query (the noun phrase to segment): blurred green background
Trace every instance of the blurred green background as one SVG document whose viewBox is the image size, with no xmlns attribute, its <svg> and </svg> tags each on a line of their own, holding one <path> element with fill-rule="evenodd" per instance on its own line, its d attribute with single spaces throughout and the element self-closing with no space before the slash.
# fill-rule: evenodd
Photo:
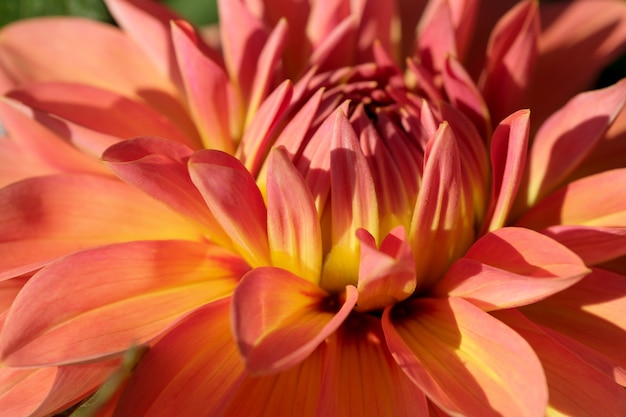
<svg viewBox="0 0 626 417">
<path fill-rule="evenodd" d="M 0 0 L 0 27 L 15 20 L 36 16 L 57 15 L 71 15 L 82 16 L 105 21 L 112 21 L 102 0 Z M 211 23 L 217 21 L 217 13 L 216 0 L 160 0 L 177 11 L 184 17 L 195 24 L 200 25 Z"/>
</svg>

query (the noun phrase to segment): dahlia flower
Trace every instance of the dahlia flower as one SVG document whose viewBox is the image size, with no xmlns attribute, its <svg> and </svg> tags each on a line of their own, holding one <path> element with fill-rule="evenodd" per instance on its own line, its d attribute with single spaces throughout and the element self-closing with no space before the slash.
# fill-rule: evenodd
<svg viewBox="0 0 626 417">
<path fill-rule="evenodd" d="M 584 92 L 602 67 L 626 47 L 626 5 L 619 1 L 585 1 L 548 5 L 523 0 L 505 12 L 480 8 L 480 2 L 435 0 L 421 6 L 402 1 L 219 1 L 220 24 L 218 41 L 149 0 L 107 0 L 121 30 L 83 19 L 49 18 L 16 23 L 0 31 L 0 82 L 5 92 L 0 117 L 8 134 L 0 143 L 0 359 L 0 406 L 12 416 L 46 416 L 75 404 L 102 387 L 81 410 L 98 416 L 462 416 L 622 415 L 626 410 L 626 217 L 625 123 L 626 79 L 605 88 Z M 577 64 L 576 74 L 563 78 Z"/>
</svg>

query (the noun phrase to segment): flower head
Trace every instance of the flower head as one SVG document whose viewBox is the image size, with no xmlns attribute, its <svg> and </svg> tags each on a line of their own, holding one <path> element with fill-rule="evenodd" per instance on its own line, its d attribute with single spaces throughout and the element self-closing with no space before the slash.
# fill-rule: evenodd
<svg viewBox="0 0 626 417">
<path fill-rule="evenodd" d="M 479 9 L 476 2 L 429 1 L 418 24 L 407 15 L 405 2 L 286 2 L 282 9 L 272 2 L 220 1 L 220 44 L 212 48 L 195 30 L 153 2 L 109 0 L 109 6 L 129 35 L 85 21 L 34 21 L 8 28 L 0 42 L 1 69 L 12 84 L 0 112 L 15 143 L 29 143 L 19 129 L 34 129 L 49 140 L 55 156 L 37 154 L 41 141 L 8 155 L 36 155 L 42 178 L 12 168 L 0 193 L 0 253 L 18 254 L 1 262 L 3 277 L 20 288 L 10 298 L 0 340 L 5 381 L 20 377 L 13 368 L 32 367 L 38 372 L 72 372 L 98 382 L 128 349 L 138 344 L 150 346 L 105 412 L 116 416 L 237 415 L 471 415 L 539 416 L 554 413 L 618 415 L 626 409 L 624 389 L 626 282 L 620 273 L 626 251 L 624 165 L 585 164 L 621 141 L 607 133 L 626 102 L 626 82 L 574 96 L 565 87 L 532 126 L 535 81 L 540 85 L 552 34 L 596 7 L 587 1 L 545 8 L 543 14 L 563 13 L 543 30 L 538 2 L 521 1 L 498 21 L 489 38 L 482 70 L 474 71 L 470 38 Z M 94 77 L 80 64 L 71 73 L 50 72 L 44 58 L 20 48 L 20 34 L 36 24 L 63 33 L 66 24 L 87 25 L 93 54 L 110 54 L 111 38 L 123 42 L 123 57 L 142 52 L 152 60 L 134 58 L 125 69 Z M 73 392 L 61 381 L 55 394 L 64 406 L 89 392 Z M 144 65 L 150 78 L 124 73 Z M 621 12 L 620 31 L 626 14 L 623 4 L 605 2 Z M 84 153 L 102 157 L 104 167 Z"/>
</svg>

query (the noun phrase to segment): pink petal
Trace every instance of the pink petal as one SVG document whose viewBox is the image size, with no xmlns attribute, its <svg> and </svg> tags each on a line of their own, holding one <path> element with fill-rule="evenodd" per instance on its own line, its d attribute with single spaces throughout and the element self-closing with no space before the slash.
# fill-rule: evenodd
<svg viewBox="0 0 626 417">
<path fill-rule="evenodd" d="M 422 64 L 433 73 L 440 73 L 443 69 L 448 55 L 457 55 L 456 40 L 454 25 L 452 19 L 452 13 L 449 1 L 434 1 L 429 4 L 424 12 L 419 23 L 417 39 L 418 44 L 415 53 L 420 59 Z"/>
<path fill-rule="evenodd" d="M 253 178 L 240 161 L 229 155 L 220 151 L 206 150 L 198 152 L 192 156 L 189 162 L 189 171 L 193 182 L 199 190 L 209 208 L 221 226 L 232 240 L 234 246 L 241 255 L 251 266 L 270 265 L 271 260 L 267 237 L 267 212 L 263 198 Z"/>
<path fill-rule="evenodd" d="M 13 101 L 7 100 L 7 102 L 0 102 L 0 117 L 4 128 L 9 135 L 9 139 L 3 139 L 0 143 L 4 144 L 5 140 L 10 140 L 14 145 L 13 150 L 8 152 L 15 152 L 36 161 L 32 174 L 28 176 L 28 170 L 21 167 L 25 172 L 23 177 L 36 176 L 38 170 L 42 173 L 79 172 L 101 174 L 109 174 L 96 157 L 84 154 L 53 133 L 12 105 Z M 8 164 L 16 162 L 7 158 Z M 14 172 L 19 170 L 20 166 L 17 166 Z M 3 162 L 1 169 L 6 168 Z"/>
<path fill-rule="evenodd" d="M 431 146 L 426 157 L 424 176 L 413 215 L 409 237 L 416 263 L 416 275 L 418 282 L 418 286 L 423 285 L 429 286 L 434 280 L 442 275 L 457 251 L 465 249 L 467 237 L 464 224 L 461 219 L 461 204 L 462 182 L 459 158 L 459 152 L 454 135 L 448 124 L 443 123 L 430 141 Z M 440 251 L 439 248 L 448 248 Z M 438 242 L 436 246 L 431 243 Z"/>
<path fill-rule="evenodd" d="M 223 417 L 256 416 L 260 411 L 269 416 L 283 416 L 316 417 L 320 416 L 316 412 L 322 378 L 322 374 L 325 357 L 325 344 L 322 344 L 308 356 L 305 360 L 291 368 L 276 374 L 257 376 L 248 375 L 244 380 L 235 396 L 234 395 Z"/>
<path fill-rule="evenodd" d="M 360 241 L 360 258 L 358 284 L 359 298 L 357 309 L 359 311 L 377 310 L 406 299 L 412 294 L 416 287 L 415 268 L 415 263 L 405 231 L 402 226 L 398 226 L 387 235 L 378 249 L 373 236 L 363 229 L 357 230 L 357 236 Z"/>
<path fill-rule="evenodd" d="M 568 100 L 578 93 L 591 87 L 602 70 L 620 56 L 626 47 L 626 6 L 623 1 L 605 0 L 540 3 L 542 30 L 539 44 L 540 50 L 533 82 L 530 86 L 532 99 L 530 107 L 533 112 L 533 120 L 540 122 L 545 120 Z M 572 71 L 572 66 L 576 66 L 576 71 Z"/>
<path fill-rule="evenodd" d="M 572 416 L 592 415 L 619 416 L 626 408 L 626 390 L 615 382 L 592 367 L 565 347 L 552 339 L 537 326 L 514 310 L 496 312 L 496 317 L 515 329 L 531 346 L 538 356 L 546 373 L 549 390 L 549 410 L 556 414 Z"/>
<path fill-rule="evenodd" d="M 254 374 L 265 374 L 283 371 L 303 361 L 330 335 L 340 326 L 355 305 L 357 298 L 357 289 L 351 286 L 346 287 L 346 296 L 344 301 L 332 300 L 327 292 L 316 285 L 282 269 L 270 267 L 255 268 L 243 278 L 234 293 L 232 314 L 235 337 L 241 353 L 244 357 L 248 371 Z"/>
<path fill-rule="evenodd" d="M 207 56 L 202 53 L 197 44 L 198 40 L 191 38 L 180 23 L 174 22 L 171 29 L 176 59 L 181 70 L 180 72 L 191 114 L 200 133 L 205 148 L 224 150 L 230 153 L 234 152 L 234 144 L 230 135 L 228 95 L 228 77 L 222 68 Z"/>
<path fill-rule="evenodd" d="M 199 416 L 211 416 L 220 415 L 228 405 L 233 395 L 240 384 L 244 375 L 244 367 L 230 332 L 230 322 L 229 317 L 230 299 L 224 299 L 209 304 L 196 310 L 184 318 L 158 341 L 143 357 L 137 368 L 133 372 L 116 409 L 115 416 L 135 416 L 166 417 L 174 415 Z"/>
<path fill-rule="evenodd" d="M 355 15 L 349 15 L 332 27 L 332 31 L 327 35 L 321 38 L 322 42 L 316 46 L 309 60 L 309 65 L 318 67 L 320 72 L 344 67 L 353 64 L 355 52 L 354 45 L 356 41 L 357 21 Z M 326 7 L 326 3 L 320 3 L 321 7 Z"/>
<path fill-rule="evenodd" d="M 347 319 L 345 324 L 338 329 L 335 335 L 329 339 L 329 352 L 323 376 L 322 389 L 319 400 L 318 416 L 328 416 L 393 417 L 427 416 L 427 404 L 425 395 L 409 380 L 386 347 L 384 335 L 381 328 L 380 320 L 368 315 L 353 315 Z"/>
<path fill-rule="evenodd" d="M 622 385 L 626 384 L 626 352 L 623 348 L 626 344 L 626 325 L 624 321 L 626 314 L 626 277 L 605 270 L 593 268 L 591 273 L 577 284 L 538 303 L 523 307 L 519 310 L 533 322 L 564 335 L 559 341 L 579 354 L 583 359 L 588 360 L 584 352 L 574 346 L 578 343 L 594 350 L 604 356 L 604 361 L 613 365 L 616 381 Z M 574 341 L 568 343 L 567 339 Z"/>
<path fill-rule="evenodd" d="M 243 137 L 237 151 L 237 157 L 241 160 L 252 175 L 257 176 L 263 162 L 269 151 L 269 149 L 272 144 L 271 140 L 279 123 L 282 119 L 288 106 L 292 95 L 293 89 L 292 85 L 288 79 L 278 87 L 272 93 L 263 103 L 246 129 Z"/>
<path fill-rule="evenodd" d="M 332 135 L 329 139 L 331 143 L 330 160 L 330 171 L 331 193 L 332 227 L 331 248 L 325 259 L 321 286 L 328 289 L 340 291 L 347 285 L 356 284 L 358 276 L 359 253 L 358 249 L 360 245 L 355 233 L 357 229 L 364 228 L 377 239 L 379 233 L 378 208 L 374 184 L 370 170 L 355 133 L 352 127 L 340 108 L 331 117 L 333 121 Z"/>
<path fill-rule="evenodd" d="M 397 38 L 394 33 L 397 13 L 395 2 L 363 0 L 358 7 L 353 13 L 359 15 L 359 27 L 357 35 L 357 62 L 368 62 L 373 60 L 373 44 L 376 43 L 386 51 L 390 53 L 396 53 L 397 49 Z"/>
<path fill-rule="evenodd" d="M 540 30 L 540 24 L 537 1 L 527 0 L 519 3 L 502 17 L 494 28 L 487 47 L 487 62 L 481 78 L 482 91 L 491 112 L 492 120 L 496 123 L 518 109 L 527 107 L 529 87 L 538 53 L 538 41 Z"/>
<path fill-rule="evenodd" d="M 237 87 L 244 103 L 249 103 L 252 94 L 254 78 L 259 57 L 268 37 L 267 31 L 264 26 L 240 1 L 224 0 L 218 0 L 218 6 L 220 21 L 220 35 L 226 67 L 230 78 Z"/>
<path fill-rule="evenodd" d="M 508 308 L 533 303 L 561 291 L 582 279 L 589 271 L 581 259 L 565 247 L 543 235 L 527 229 L 517 228 L 502 228 L 489 233 L 478 240 L 468 251 L 465 256 L 454 263 L 443 278 L 438 282 L 433 290 L 433 294 L 465 298 L 485 310 Z"/>
<path fill-rule="evenodd" d="M 132 184 L 156 199 L 164 203 L 196 224 L 199 232 L 206 233 L 213 240 L 227 247 L 231 246 L 229 238 L 221 228 L 203 200 L 202 196 L 191 180 L 187 164 L 193 151 L 182 144 L 160 138 L 142 137 L 119 143 L 107 149 L 103 156 L 103 160 L 116 175 L 128 183 Z"/>
<path fill-rule="evenodd" d="M 491 128 L 491 121 L 489 111 L 479 90 L 458 60 L 452 56 L 448 56 L 442 69 L 443 82 L 443 86 L 452 105 L 462 111 L 475 125 L 482 137 L 486 137 Z"/>
<path fill-rule="evenodd" d="M 626 227 L 626 189 L 622 186 L 626 178 L 626 168 L 604 172 L 580 179 L 551 194 L 536 204 L 519 219 L 516 224 L 524 227 L 528 227 L 538 230 L 554 225 L 577 225 L 597 227 Z"/>
<path fill-rule="evenodd" d="M 491 144 L 492 177 L 491 198 L 487 216 L 487 221 L 484 225 L 484 231 L 491 231 L 504 226 L 520 184 L 525 167 L 529 133 L 529 111 L 521 110 L 508 117 L 499 124 L 494 133 Z"/>
<path fill-rule="evenodd" d="M 149 341 L 187 312 L 213 300 L 227 296 L 232 292 L 238 280 L 249 268 L 240 259 L 216 246 L 185 241 L 140 241 L 100 247 L 70 255 L 40 271 L 26 284 L 12 305 L 0 338 L 0 349 L 4 363 L 11 365 L 41 365 L 73 363 L 118 354 L 134 344 Z"/>
<path fill-rule="evenodd" d="M 195 136 L 190 139 L 186 132 L 183 132 L 166 117 L 152 108 L 141 102 L 127 98 L 117 93 L 87 85 L 62 82 L 34 83 L 11 91 L 6 95 L 38 111 L 36 120 L 83 149 L 94 149 L 96 146 L 89 146 L 88 137 L 82 140 L 76 137 L 78 132 L 71 132 L 74 124 L 96 132 L 115 137 L 118 140 L 138 136 L 152 135 L 166 137 L 196 148 Z M 95 149 L 95 153 L 98 157 L 104 149 Z"/>
<path fill-rule="evenodd" d="M 163 75 L 167 75 L 172 81 L 176 80 L 177 73 L 170 31 L 170 22 L 180 18 L 172 10 L 157 2 L 144 0 L 105 0 L 108 9 L 114 17 L 118 25 L 123 28 L 150 59 Z"/>
<path fill-rule="evenodd" d="M 536 135 L 529 154 L 528 176 L 522 190 L 527 191 L 519 203 L 529 206 L 534 205 L 537 201 L 563 183 L 569 174 L 582 163 L 596 145 L 600 141 L 623 107 L 626 102 L 626 79 L 610 87 L 602 89 L 579 94 L 542 124 Z"/>
<path fill-rule="evenodd" d="M 319 221 L 313 198 L 302 177 L 290 160 L 284 149 L 280 148 L 271 152 L 269 159 L 267 194 L 268 208 L 268 238 L 272 261 L 272 265 L 289 271 L 316 284 L 319 280 L 321 272 L 322 256 L 322 239 Z"/>
<path fill-rule="evenodd" d="M 105 177 L 82 175 L 60 175 L 34 178 L 10 185 L 0 191 L 0 279 L 23 274 L 41 267 L 58 257 L 83 249 L 105 244 L 128 241 L 152 239 L 183 239 L 198 240 L 203 238 L 201 232 L 192 224 L 149 197 L 121 182 Z"/>
<path fill-rule="evenodd" d="M 409 377 L 435 404 L 450 414 L 471 415 L 544 416 L 548 398 L 548 390 L 541 364 L 529 345 L 513 330 L 465 300 L 454 298 L 444 299 L 416 299 L 395 309 L 387 308 L 384 313 L 382 322 L 387 344 L 394 358 Z"/>
</svg>

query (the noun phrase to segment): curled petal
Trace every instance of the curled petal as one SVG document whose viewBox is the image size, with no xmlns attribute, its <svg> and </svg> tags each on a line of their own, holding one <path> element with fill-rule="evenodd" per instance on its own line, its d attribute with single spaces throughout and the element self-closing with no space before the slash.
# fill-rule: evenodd
<svg viewBox="0 0 626 417">
<path fill-rule="evenodd" d="M 248 371 L 255 374 L 266 374 L 285 370 L 301 362 L 309 355 L 331 334 L 340 326 L 354 306 L 357 298 L 357 289 L 351 286 L 346 287 L 346 296 L 337 309 L 336 302 L 330 298 L 329 294 L 316 285 L 282 269 L 270 267 L 261 267 L 253 270 L 245 276 L 237 287 L 233 296 L 233 327 L 239 350 L 244 357 Z"/>
<path fill-rule="evenodd" d="M 521 110 L 508 117 L 499 124 L 494 133 L 491 144 L 492 176 L 492 191 L 489 210 L 487 217 L 486 230 L 493 230 L 501 227 L 505 224 L 521 181 L 525 166 L 529 132 L 529 111 Z"/>
<path fill-rule="evenodd" d="M 313 198 L 302 177 L 289 159 L 284 149 L 277 149 L 270 153 L 267 184 L 268 215 L 268 237 L 272 261 L 272 265 L 285 269 L 314 283 L 319 281 L 322 259 L 322 238 L 318 216 L 314 205 Z"/>
<path fill-rule="evenodd" d="M 541 364 L 529 345 L 513 330 L 467 301 L 455 297 L 444 299 L 418 299 L 385 310 L 382 321 L 386 342 L 396 361 L 414 383 L 439 407 L 452 415 L 497 415 L 539 417 L 544 416 L 548 398 L 548 390 Z"/>
<path fill-rule="evenodd" d="M 358 287 L 359 292 L 358 311 L 376 310 L 406 299 L 412 294 L 416 287 L 415 264 L 409 243 L 403 227 L 399 225 L 389 233 L 382 242 L 381 247 L 377 248 L 373 236 L 363 229 L 357 230 L 357 236 L 361 242 Z"/>
<path fill-rule="evenodd" d="M 244 378 L 245 370 L 230 332 L 229 314 L 230 306 L 230 298 L 211 303 L 196 310 L 184 318 L 171 330 L 167 333 L 146 353 L 132 375 L 119 401 L 114 416 L 163 417 L 175 415 L 200 416 L 210 416 L 221 415 Z M 181 395 L 185 400 L 181 402 Z"/>
<path fill-rule="evenodd" d="M 266 265 L 270 264 L 270 255 L 267 237 L 267 212 L 263 198 L 253 178 L 240 161 L 230 155 L 220 151 L 206 150 L 195 153 L 189 161 L 189 171 L 193 182 L 200 191 L 207 205 L 217 220 L 232 240 L 233 244 L 243 257 L 251 266 Z"/>
<path fill-rule="evenodd" d="M 501 309 L 530 304 L 563 290 L 581 280 L 589 271 L 581 259 L 564 246 L 541 234 L 527 229 L 517 228 L 502 228 L 489 233 L 477 241 L 468 251 L 464 257 L 456 261 L 433 290 L 433 294 L 461 297 L 466 299 L 485 310 Z"/>
<path fill-rule="evenodd" d="M 582 93 L 575 97 L 543 123 L 535 136 L 528 158 L 528 176 L 525 180 L 519 203 L 527 207 L 535 205 L 540 199 L 560 185 L 584 160 L 602 138 L 622 109 L 626 101 L 626 79 L 614 85 L 603 89 Z"/>
<path fill-rule="evenodd" d="M 426 397 L 407 377 L 395 361 L 387 348 L 379 319 L 366 315 L 352 315 L 346 321 L 328 341 L 329 351 L 323 374 L 322 388 L 319 400 L 318 416 L 328 416 L 393 417 L 428 416 Z"/>
<path fill-rule="evenodd" d="M 0 337 L 0 350 L 4 363 L 12 366 L 23 365 L 31 366 L 73 363 L 120 354 L 131 345 L 148 341 L 187 312 L 210 301 L 227 296 L 232 292 L 238 280 L 249 268 L 240 259 L 216 246 L 184 241 L 139 241 L 100 247 L 70 255 L 40 271 L 26 284 L 12 305 Z"/>
</svg>

